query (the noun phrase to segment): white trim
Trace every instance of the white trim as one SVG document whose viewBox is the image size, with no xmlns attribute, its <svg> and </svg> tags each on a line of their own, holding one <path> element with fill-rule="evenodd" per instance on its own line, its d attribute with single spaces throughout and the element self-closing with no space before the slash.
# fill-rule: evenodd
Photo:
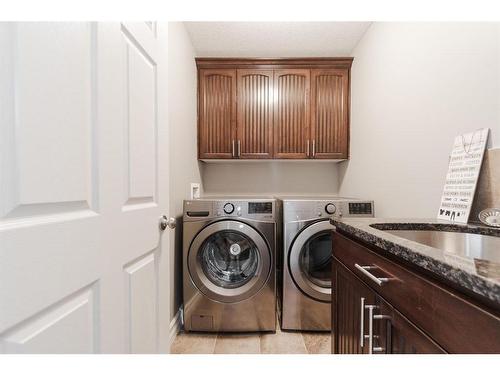
<svg viewBox="0 0 500 375">
<path fill-rule="evenodd" d="M 170 348 L 177 335 L 180 330 L 181 326 L 181 308 L 179 308 L 179 309 L 172 320 L 171 321 L 169 327 L 169 348 Z"/>
</svg>

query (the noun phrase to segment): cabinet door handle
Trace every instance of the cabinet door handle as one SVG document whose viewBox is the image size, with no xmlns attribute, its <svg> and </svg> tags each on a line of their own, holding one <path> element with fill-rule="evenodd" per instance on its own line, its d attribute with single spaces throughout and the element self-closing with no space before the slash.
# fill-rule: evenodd
<svg viewBox="0 0 500 375">
<path fill-rule="evenodd" d="M 372 320 L 382 320 L 384 319 L 391 320 L 391 316 L 387 315 L 379 314 L 377 314 L 372 316 Z M 375 346 L 377 347 L 372 347 L 371 353 L 369 354 L 372 354 L 376 352 L 379 353 L 386 351 L 388 351 L 386 349 L 380 346 Z M 390 330 L 387 334 L 388 338 L 391 333 Z"/>
<path fill-rule="evenodd" d="M 309 157 L 310 157 L 310 142 L 308 138 L 306 141 L 306 156 Z"/>
<path fill-rule="evenodd" d="M 235 157 L 235 141 L 233 138 L 232 143 L 232 157 Z"/>
<path fill-rule="evenodd" d="M 364 318 L 365 302 L 365 298 L 363 297 L 361 297 L 360 302 L 360 311 L 361 309 L 360 316 L 360 347 L 363 348 L 364 346 Z"/>
<path fill-rule="evenodd" d="M 315 156 L 315 140 L 312 140 L 312 158 L 316 157 Z"/>
<path fill-rule="evenodd" d="M 362 266 L 356 263 L 355 264 L 355 268 L 359 270 L 366 276 L 377 284 L 377 285 L 381 286 L 384 285 L 382 284 L 391 280 L 390 278 L 381 278 L 374 276 L 371 272 L 370 274 L 369 270 L 380 268 L 375 265 L 368 265 Z"/>
<path fill-rule="evenodd" d="M 365 308 L 368 309 L 369 313 L 369 319 L 368 336 L 368 354 L 373 354 L 373 310 L 378 306 L 372 305 L 366 305 Z"/>
<path fill-rule="evenodd" d="M 363 307 L 369 311 L 369 322 L 368 335 L 363 335 L 363 339 L 368 337 L 368 354 L 384 352 L 386 350 L 380 346 L 373 346 L 374 338 L 380 338 L 380 335 L 374 335 L 373 328 L 373 320 L 381 320 L 386 319 L 390 320 L 392 319 L 390 315 L 378 314 L 374 314 L 374 310 L 380 307 L 376 305 L 366 305 Z M 362 298 L 363 302 L 364 304 L 364 298 Z"/>
<path fill-rule="evenodd" d="M 241 157 L 241 143 L 239 139 L 238 139 L 237 143 L 238 147 L 237 146 L 238 153 L 238 157 Z"/>
</svg>

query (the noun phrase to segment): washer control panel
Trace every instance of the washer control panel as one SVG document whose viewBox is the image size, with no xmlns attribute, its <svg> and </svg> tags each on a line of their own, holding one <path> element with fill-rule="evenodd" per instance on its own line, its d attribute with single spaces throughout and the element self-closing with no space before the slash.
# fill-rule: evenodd
<svg viewBox="0 0 500 375">
<path fill-rule="evenodd" d="M 214 211 L 216 214 L 216 216 L 220 216 L 224 217 L 229 216 L 242 216 L 243 211 L 244 207 L 244 202 L 236 201 L 214 201 Z"/>
<path fill-rule="evenodd" d="M 276 201 L 273 199 L 257 199 L 245 200 L 229 199 L 225 200 L 221 199 L 200 199 L 198 200 L 190 200 L 184 201 L 184 220 L 200 220 L 210 218 L 222 218 L 229 217 L 238 218 L 238 217 L 258 220 L 263 221 L 274 221 L 276 213 Z"/>
<path fill-rule="evenodd" d="M 255 200 L 249 201 L 229 200 L 227 201 L 214 201 L 214 211 L 216 216 L 225 217 L 240 217 L 260 219 L 273 219 L 275 211 L 275 204 L 273 200 Z"/>
</svg>

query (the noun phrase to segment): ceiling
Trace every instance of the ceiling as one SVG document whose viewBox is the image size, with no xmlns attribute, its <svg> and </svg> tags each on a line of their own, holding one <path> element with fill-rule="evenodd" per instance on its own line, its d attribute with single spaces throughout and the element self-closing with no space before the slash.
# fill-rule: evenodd
<svg viewBox="0 0 500 375">
<path fill-rule="evenodd" d="M 186 27 L 197 55 L 203 57 L 323 57 L 349 56 L 352 51 L 371 23 L 367 22 L 185 22 Z"/>
</svg>

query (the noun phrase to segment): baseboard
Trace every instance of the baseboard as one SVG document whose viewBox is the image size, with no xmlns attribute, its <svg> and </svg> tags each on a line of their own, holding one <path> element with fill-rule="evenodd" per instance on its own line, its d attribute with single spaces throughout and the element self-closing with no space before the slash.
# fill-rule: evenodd
<svg viewBox="0 0 500 375">
<path fill-rule="evenodd" d="M 181 328 L 181 310 L 179 307 L 179 309 L 172 320 L 171 321 L 169 327 L 169 347 L 171 346 Z"/>
</svg>

